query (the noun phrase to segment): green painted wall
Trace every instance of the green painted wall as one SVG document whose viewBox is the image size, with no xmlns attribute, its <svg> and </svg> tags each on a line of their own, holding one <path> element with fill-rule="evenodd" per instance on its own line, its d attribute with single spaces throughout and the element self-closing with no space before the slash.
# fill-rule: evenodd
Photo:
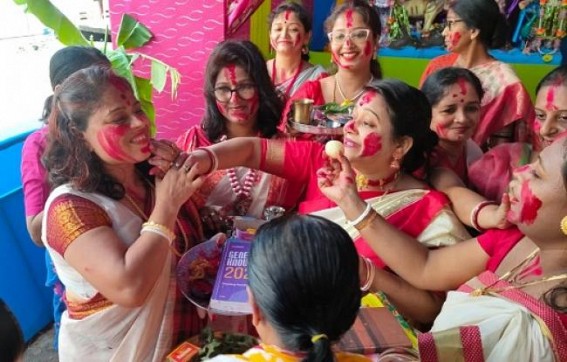
<svg viewBox="0 0 567 362">
<path fill-rule="evenodd" d="M 385 77 L 400 79 L 413 86 L 418 86 L 419 80 L 429 60 L 422 58 L 412 58 L 390 57 L 383 56 L 379 58 Z M 511 64 L 528 90 L 533 100 L 536 86 L 542 77 L 557 66 L 553 65 L 516 64 L 515 64 Z M 326 52 L 310 52 L 310 62 L 326 66 L 330 65 L 330 54 Z"/>
</svg>

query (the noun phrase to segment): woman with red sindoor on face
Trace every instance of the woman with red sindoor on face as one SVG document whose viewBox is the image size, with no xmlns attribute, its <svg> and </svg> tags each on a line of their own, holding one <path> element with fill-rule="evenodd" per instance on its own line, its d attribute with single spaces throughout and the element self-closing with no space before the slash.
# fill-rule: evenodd
<svg viewBox="0 0 567 362">
<path fill-rule="evenodd" d="M 317 80 L 305 82 L 289 100 L 284 111 L 280 128 L 285 129 L 290 111 L 294 100 L 303 99 L 312 99 L 315 106 L 331 103 L 353 107 L 360 98 L 366 85 L 374 79 L 381 79 L 382 75 L 379 63 L 376 58 L 381 29 L 380 18 L 374 7 L 370 6 L 367 1 L 356 0 L 348 1 L 341 5 L 336 7 L 325 22 L 325 28 L 328 33 L 329 45 L 333 62 L 336 67 L 336 73 L 331 76 Z"/>
<path fill-rule="evenodd" d="M 176 145 L 181 151 L 190 152 L 196 149 L 240 137 L 254 137 L 270 139 L 285 138 L 286 135 L 278 131 L 277 127 L 283 105 L 276 92 L 266 69 L 265 61 L 257 47 L 249 41 L 237 41 L 229 40 L 218 44 L 210 56 L 206 67 L 204 92 L 206 103 L 206 112 L 201 124 L 191 128 L 177 139 Z M 305 187 L 299 184 L 290 184 L 285 180 L 257 170 L 244 167 L 234 167 L 227 170 L 219 170 L 207 175 L 203 186 L 192 197 L 200 212 L 207 236 L 211 236 L 219 232 L 225 232 L 231 227 L 230 220 L 232 216 L 249 216 L 262 219 L 266 209 L 270 207 L 282 208 L 288 211 L 294 209 Z M 172 144 L 168 145 L 167 141 L 161 143 L 166 155 Z M 156 143 L 155 148 L 159 147 L 160 143 Z M 169 167 L 170 163 L 161 166 Z"/>
<path fill-rule="evenodd" d="M 470 237 L 451 211 L 447 198 L 441 193 L 430 189 L 427 183 L 410 175 L 419 168 L 427 168 L 428 156 L 437 142 L 437 137 L 430 127 L 431 108 L 422 92 L 398 80 L 377 80 L 370 84 L 355 106 L 352 119 L 344 127 L 344 155 L 351 161 L 357 172 L 350 179 L 361 198 L 368 202 L 368 211 L 377 210 L 394 226 L 430 248 L 454 244 Z M 317 142 L 273 140 L 246 137 L 235 139 L 213 145 L 204 150 L 194 150 L 189 157 L 189 161 L 199 163 L 199 169 L 204 171 L 217 166 L 221 169 L 242 165 L 262 170 L 286 178 L 291 183 L 305 184 L 307 188 L 304 200 L 299 206 L 299 212 L 321 216 L 333 221 L 345 229 L 353 239 L 365 265 L 372 265 L 374 277 L 366 276 L 363 280 L 367 289 L 383 291 L 402 314 L 418 324 L 431 322 L 438 312 L 444 296 L 415 288 L 388 271 L 385 264 L 372 250 L 359 233 L 357 220 L 346 219 L 334 200 L 330 200 L 322 195 L 317 184 L 317 170 L 326 164 L 334 162 L 323 155 L 323 146 Z"/>
<path fill-rule="evenodd" d="M 266 61 L 267 68 L 273 83 L 285 102 L 307 81 L 316 80 L 328 75 L 322 66 L 309 63 L 309 44 L 312 35 L 311 18 L 307 11 L 301 4 L 291 1 L 287 1 L 282 3 L 272 11 L 269 18 L 270 30 L 270 45 L 275 53 L 274 59 Z"/>
<path fill-rule="evenodd" d="M 432 73 L 441 68 L 452 66 L 467 68 L 476 74 L 481 81 L 485 93 L 482 99 L 481 108 L 481 118 L 472 138 L 483 150 L 505 142 L 531 142 L 534 110 L 528 93 L 511 67 L 507 64 L 497 60 L 489 54 L 488 48 L 502 45 L 501 37 L 504 33 L 505 20 L 494 0 L 468 0 L 466 1 L 451 1 L 448 7 L 446 24 L 443 34 L 445 38 L 445 44 L 450 54 L 440 56 L 431 60 L 421 77 L 420 85 Z"/>
</svg>

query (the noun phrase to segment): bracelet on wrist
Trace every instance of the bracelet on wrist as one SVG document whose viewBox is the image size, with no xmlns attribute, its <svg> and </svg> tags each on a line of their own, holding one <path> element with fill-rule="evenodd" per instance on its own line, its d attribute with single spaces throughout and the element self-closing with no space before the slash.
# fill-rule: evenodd
<svg viewBox="0 0 567 362">
<path fill-rule="evenodd" d="M 356 226 L 366 218 L 372 210 L 372 206 L 368 203 L 366 203 L 366 207 L 362 213 L 354 220 L 350 221 L 348 221 L 348 224 L 356 228 Z"/>
<path fill-rule="evenodd" d="M 205 147 L 201 147 L 196 149 L 197 150 L 201 150 L 206 152 L 208 156 L 211 163 L 210 167 L 209 168 L 204 174 L 206 175 L 211 173 L 217 170 L 218 166 L 218 159 L 215 153 L 210 149 Z"/>
<path fill-rule="evenodd" d="M 477 204 L 473 210 L 472 211 L 470 216 L 470 220 L 471 226 L 475 229 L 480 232 L 484 232 L 486 230 L 480 226 L 478 222 L 478 217 L 480 213 L 481 210 L 485 207 L 489 205 L 497 205 L 497 203 L 493 201 L 490 201 L 486 200 Z"/>
<path fill-rule="evenodd" d="M 361 287 L 361 291 L 365 292 L 369 291 L 374 279 L 376 270 L 374 265 L 371 260 L 365 257 L 361 258 L 365 264 L 366 268 L 366 278 L 365 282 Z"/>
<path fill-rule="evenodd" d="M 166 226 L 152 221 L 149 221 L 142 224 L 142 228 L 140 234 L 146 232 L 150 232 L 161 236 L 166 239 L 170 244 L 174 241 L 176 236 L 174 232 Z"/>
</svg>

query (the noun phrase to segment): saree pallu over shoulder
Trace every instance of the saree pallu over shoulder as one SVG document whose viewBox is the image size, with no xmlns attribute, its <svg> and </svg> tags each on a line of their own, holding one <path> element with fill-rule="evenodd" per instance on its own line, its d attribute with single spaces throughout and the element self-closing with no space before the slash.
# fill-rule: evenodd
<svg viewBox="0 0 567 362">
<path fill-rule="evenodd" d="M 551 361 L 567 361 L 567 330 L 558 312 L 544 303 L 516 288 L 510 288 L 510 284 L 500 280 L 494 273 L 487 271 L 465 284 L 457 291 L 449 292 L 445 303 L 430 332 L 419 335 L 419 345 L 420 357 L 422 361 Z M 500 293 L 490 292 L 481 295 L 471 294 L 478 285 L 489 286 L 495 290 L 500 287 Z"/>
<path fill-rule="evenodd" d="M 142 307 L 128 308 L 113 304 L 97 310 L 81 319 L 72 319 L 67 312 L 63 313 L 59 335 L 59 358 L 61 362 L 72 361 L 162 361 L 172 344 L 172 327 L 174 303 L 174 287 L 171 283 L 172 256 L 169 252 L 159 277 Z M 46 204 L 46 211 L 55 198 L 64 194 L 74 194 L 92 201 L 105 210 L 112 221 L 112 227 L 125 245 L 131 245 L 139 236 L 142 220 L 120 202 L 101 195 L 76 191 L 64 184 L 53 191 Z M 89 299 L 96 299 L 100 294 L 74 269 L 66 262 L 64 258 L 50 247 L 45 238 L 47 225 L 44 218 L 42 236 L 59 275 L 67 290 L 78 301 L 83 299 L 88 303 Z"/>
<path fill-rule="evenodd" d="M 391 224 L 400 230 L 415 238 L 421 243 L 429 247 L 437 247 L 451 245 L 470 238 L 470 236 L 449 207 L 448 200 L 444 194 L 433 190 L 414 189 L 395 192 L 375 197 L 369 196 L 376 193 L 361 193 L 362 197 L 383 217 Z M 384 265 L 367 243 L 361 238 L 357 230 L 348 224 L 343 212 L 338 207 L 334 207 L 312 213 L 312 214 L 324 217 L 342 226 L 355 241 L 358 252 L 363 256 L 368 257 L 378 266 Z"/>
</svg>

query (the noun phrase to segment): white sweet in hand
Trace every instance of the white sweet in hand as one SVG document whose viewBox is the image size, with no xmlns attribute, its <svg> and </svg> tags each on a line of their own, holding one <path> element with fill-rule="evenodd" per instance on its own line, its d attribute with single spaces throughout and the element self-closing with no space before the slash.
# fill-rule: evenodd
<svg viewBox="0 0 567 362">
<path fill-rule="evenodd" d="M 339 141 L 335 140 L 330 140 L 332 141 L 328 141 L 325 145 L 325 154 L 331 158 L 337 159 L 344 151 L 344 147 L 343 144 Z"/>
</svg>

